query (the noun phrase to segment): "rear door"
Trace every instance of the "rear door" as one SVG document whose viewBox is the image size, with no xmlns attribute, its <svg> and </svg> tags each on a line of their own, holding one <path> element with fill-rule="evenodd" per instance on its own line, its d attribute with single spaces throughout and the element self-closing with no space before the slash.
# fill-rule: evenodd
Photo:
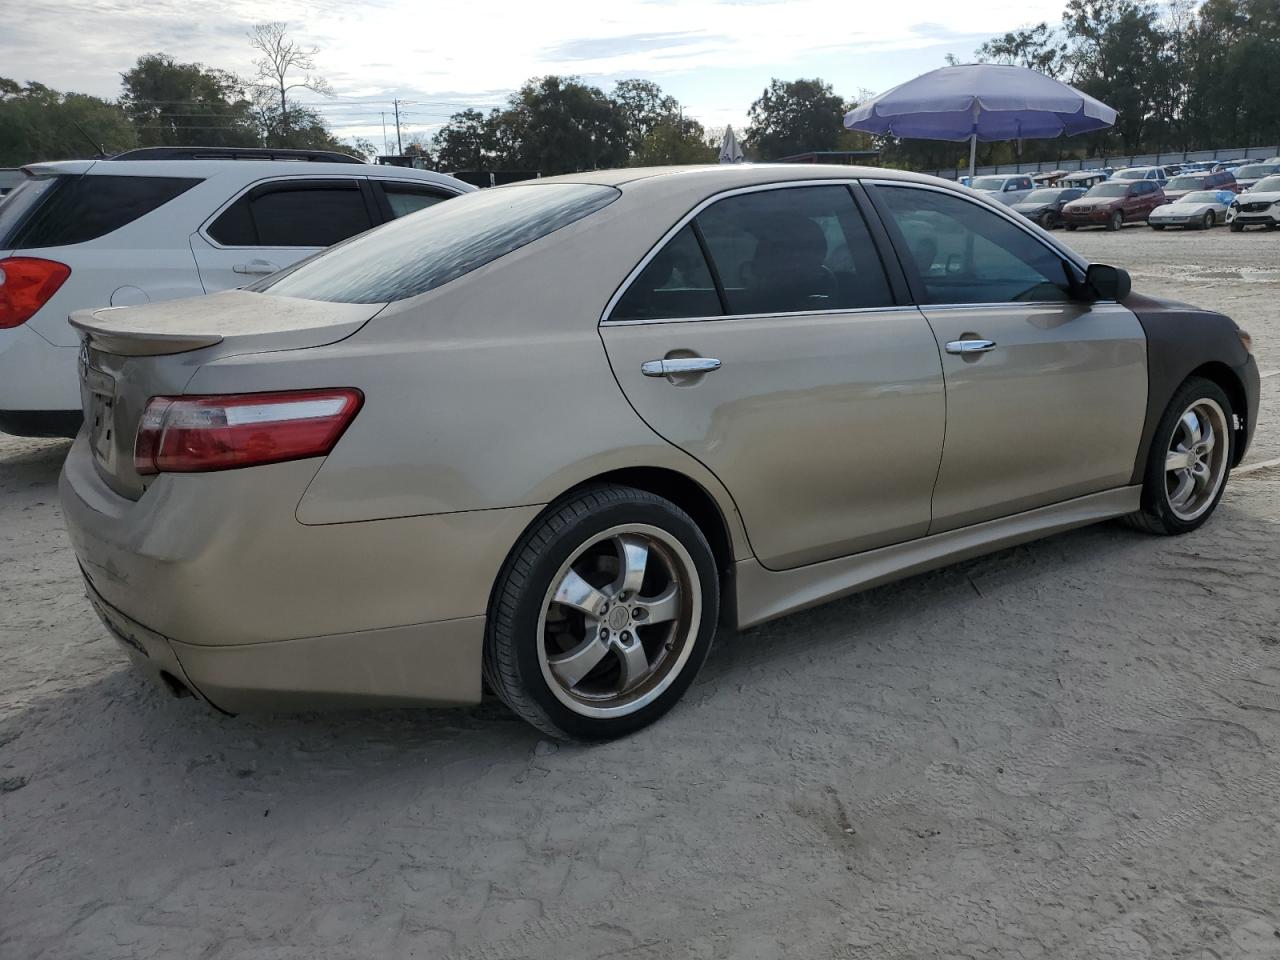
<svg viewBox="0 0 1280 960">
<path fill-rule="evenodd" d="M 190 240 L 205 292 L 241 287 L 382 222 L 367 181 L 362 177 L 288 177 L 254 184 L 218 211 Z"/>
<path fill-rule="evenodd" d="M 702 205 L 659 244 L 611 303 L 600 329 L 614 372 L 632 405 L 657 433 L 697 458 L 717 475 L 735 499 L 756 555 L 765 566 L 780 570 L 922 536 L 929 526 L 931 493 L 941 452 L 945 409 L 940 358 L 927 323 L 908 298 L 899 273 L 889 274 L 852 190 L 844 183 L 779 185 L 731 192 Z"/>
<path fill-rule="evenodd" d="M 945 444 L 932 507 L 932 534 L 1128 484 L 1145 416 L 1147 385 L 1145 335 L 1136 317 L 1120 304 L 1072 301 L 1062 255 L 1007 216 L 959 194 L 925 186 L 885 182 L 869 187 L 893 236 L 941 353 L 946 385 L 947 418 Z"/>
</svg>

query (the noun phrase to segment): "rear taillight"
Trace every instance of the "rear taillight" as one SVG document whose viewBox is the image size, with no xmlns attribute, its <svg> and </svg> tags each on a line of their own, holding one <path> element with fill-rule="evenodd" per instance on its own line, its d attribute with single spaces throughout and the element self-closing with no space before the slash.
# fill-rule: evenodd
<svg viewBox="0 0 1280 960">
<path fill-rule="evenodd" d="M 141 476 L 165 472 L 200 472 L 230 469 L 328 455 L 361 406 L 364 395 L 352 388 L 250 394 L 180 397 L 152 397 L 142 415 L 135 444 L 135 468 Z"/>
<path fill-rule="evenodd" d="M 0 258 L 0 329 L 14 328 L 26 322 L 50 299 L 72 272 L 68 266 L 59 262 L 29 257 Z"/>
</svg>

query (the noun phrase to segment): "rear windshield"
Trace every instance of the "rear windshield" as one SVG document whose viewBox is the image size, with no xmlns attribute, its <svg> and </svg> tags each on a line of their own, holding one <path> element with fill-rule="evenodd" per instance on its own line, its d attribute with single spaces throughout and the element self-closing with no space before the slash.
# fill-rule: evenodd
<svg viewBox="0 0 1280 960">
<path fill-rule="evenodd" d="M 72 175 L 60 175 L 26 182 L 6 200 L 0 218 L 0 248 L 25 249 L 64 246 L 94 240 L 122 227 L 153 211 L 201 182 L 198 178 Z M 10 226 L 10 204 L 19 202 L 23 208 L 15 211 Z"/>
<path fill-rule="evenodd" d="M 1168 190 L 1190 190 L 1199 188 L 1203 186 L 1205 179 L 1205 175 L 1197 175 L 1193 176 L 1180 176 L 1171 181 L 1165 189 Z"/>
<path fill-rule="evenodd" d="M 1127 180 L 1142 179 L 1148 178 L 1149 172 L 1146 168 L 1133 168 L 1131 169 L 1118 171 L 1114 176 L 1115 179 L 1123 179 Z"/>
<path fill-rule="evenodd" d="M 420 210 L 336 246 L 252 286 L 248 289 L 280 296 L 345 303 L 380 303 L 405 299 L 427 292 L 603 208 L 622 194 L 616 188 L 583 184 L 533 184 L 478 191 Z"/>
<path fill-rule="evenodd" d="M 1003 190 L 1006 179 L 1001 177 L 979 177 L 972 182 L 971 187 L 978 190 L 1001 191 Z"/>
<path fill-rule="evenodd" d="M 1067 194 L 1078 194 L 1079 191 L 1067 189 L 1049 188 L 1045 189 L 1037 189 L 1027 196 L 1023 202 L 1027 204 L 1042 203 L 1050 203 L 1055 202 Z"/>
<path fill-rule="evenodd" d="M 1237 179 L 1251 179 L 1264 177 L 1280 172 L 1280 165 L 1274 164 L 1254 164 L 1237 168 L 1234 172 Z"/>
<path fill-rule="evenodd" d="M 1216 191 L 1196 191 L 1186 195 L 1178 202 L 1182 202 L 1190 204 L 1205 203 L 1217 203 L 1222 201 L 1222 197 L 1220 193 Z"/>
</svg>

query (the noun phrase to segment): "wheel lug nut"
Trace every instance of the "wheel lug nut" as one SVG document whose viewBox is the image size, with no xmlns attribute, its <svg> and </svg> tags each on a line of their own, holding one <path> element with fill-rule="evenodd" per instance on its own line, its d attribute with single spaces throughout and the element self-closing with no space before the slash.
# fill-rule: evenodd
<svg viewBox="0 0 1280 960">
<path fill-rule="evenodd" d="M 624 631 L 621 635 L 621 639 L 623 643 L 631 643 L 631 636 L 630 632 Z"/>
<path fill-rule="evenodd" d="M 606 628 L 602 628 L 600 632 L 601 638 L 607 640 L 609 636 L 609 630 Z"/>
</svg>

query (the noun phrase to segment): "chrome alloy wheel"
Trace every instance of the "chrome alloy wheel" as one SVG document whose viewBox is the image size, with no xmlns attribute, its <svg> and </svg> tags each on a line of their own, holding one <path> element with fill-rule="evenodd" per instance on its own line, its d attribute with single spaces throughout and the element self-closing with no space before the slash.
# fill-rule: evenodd
<svg viewBox="0 0 1280 960">
<path fill-rule="evenodd" d="M 694 646 L 702 614 L 701 587 L 693 557 L 676 538 L 660 528 L 645 524 L 626 524 L 607 529 L 582 544 L 557 571 L 544 598 L 538 624 L 538 653 L 543 676 L 554 696 L 576 713 L 597 719 L 631 714 L 655 700 L 678 677 Z"/>
<path fill-rule="evenodd" d="M 1201 398 L 1193 402 L 1184 412 L 1174 429 L 1165 463 L 1166 492 L 1170 509 L 1177 518 L 1185 522 L 1194 521 L 1213 504 L 1225 478 L 1230 443 L 1225 413 L 1216 401 L 1208 398 Z"/>
</svg>

